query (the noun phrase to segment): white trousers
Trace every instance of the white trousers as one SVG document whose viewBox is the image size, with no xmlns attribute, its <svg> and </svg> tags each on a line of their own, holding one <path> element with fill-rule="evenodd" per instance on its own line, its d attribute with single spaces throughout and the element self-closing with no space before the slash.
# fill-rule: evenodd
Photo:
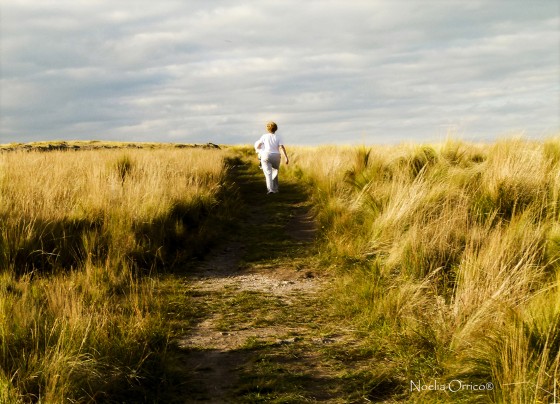
<svg viewBox="0 0 560 404">
<path fill-rule="evenodd" d="M 278 192 L 278 172 L 280 164 L 281 159 L 281 155 L 278 153 L 272 153 L 268 154 L 264 154 L 261 159 L 262 167 L 265 176 L 268 192 Z"/>
</svg>

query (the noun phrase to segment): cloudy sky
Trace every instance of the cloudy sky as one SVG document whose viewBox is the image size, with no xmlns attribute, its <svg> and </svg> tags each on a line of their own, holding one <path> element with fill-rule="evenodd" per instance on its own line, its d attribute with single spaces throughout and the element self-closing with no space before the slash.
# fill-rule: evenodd
<svg viewBox="0 0 560 404">
<path fill-rule="evenodd" d="M 435 141 L 449 134 L 468 140 L 492 139 L 514 133 L 523 133 L 526 137 L 541 138 L 560 133 L 560 3 L 555 0 L 439 0 L 305 0 L 229 0 L 1 0 L 0 15 L 0 143 L 60 139 L 95 139 L 133 141 L 251 143 L 263 132 L 266 120 L 276 120 L 287 144 L 358 143 L 395 143 L 403 141 Z"/>
</svg>

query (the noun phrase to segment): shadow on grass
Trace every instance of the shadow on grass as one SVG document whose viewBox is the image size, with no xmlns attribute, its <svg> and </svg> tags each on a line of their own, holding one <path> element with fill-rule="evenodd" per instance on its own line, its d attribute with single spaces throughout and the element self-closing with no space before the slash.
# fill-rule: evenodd
<svg viewBox="0 0 560 404">
<path fill-rule="evenodd" d="M 234 264 L 225 262 L 222 269 L 214 263 L 202 273 L 193 264 L 191 273 L 196 280 L 201 275 L 206 279 L 228 277 L 243 272 L 246 267 L 258 268 L 264 272 L 269 268 L 293 268 L 293 261 L 313 255 L 316 230 L 310 212 L 310 205 L 307 191 L 298 183 L 282 178 L 282 167 L 280 171 L 280 193 L 267 195 L 264 175 L 257 165 L 246 159 L 238 159 L 232 164 L 229 181 L 235 184 L 239 193 L 240 208 L 236 215 L 237 219 L 227 235 L 228 240 L 208 256 L 206 260 L 217 260 L 223 263 L 223 250 L 230 251 L 234 245 L 238 250 L 226 255 L 225 259 L 237 260 Z M 175 393 L 189 398 L 182 402 L 229 402 L 234 395 L 234 402 L 252 402 L 260 397 L 272 397 L 279 393 L 285 402 L 299 402 L 298 393 L 286 393 L 297 385 L 324 385 L 325 380 L 313 381 L 314 377 L 301 372 L 292 374 L 286 369 L 266 370 L 266 364 L 258 359 L 263 347 L 246 345 L 241 348 L 219 349 L 210 346 L 184 347 L 176 346 L 170 351 L 183 366 L 186 378 Z M 197 322 L 201 323 L 214 315 L 227 317 L 229 321 L 239 315 L 239 319 L 234 321 L 232 327 L 251 327 L 251 321 L 263 317 L 270 318 L 266 326 L 286 326 L 285 321 L 301 321 L 302 317 L 292 313 L 285 315 L 283 303 L 278 309 L 278 298 L 257 293 L 246 293 L 234 290 L 220 290 L 220 302 L 215 292 L 198 293 L 193 302 L 199 309 Z M 240 306 L 234 304 L 240 294 L 252 300 Z M 288 354 L 285 358 L 276 357 L 274 361 L 287 363 L 290 359 Z M 264 349 L 276 353 L 278 347 L 271 346 Z M 223 338 L 216 328 L 217 338 Z M 313 365 L 308 362 L 307 367 L 312 370 Z M 263 376 L 267 379 L 266 383 L 260 381 Z M 292 397 L 294 401 L 285 401 Z M 225 333 L 227 339 L 228 327 Z"/>
<path fill-rule="evenodd" d="M 318 297 L 299 292 L 283 300 L 277 296 L 254 292 L 245 292 L 235 287 L 226 288 L 218 282 L 219 290 L 195 290 L 191 300 L 196 318 L 191 325 L 210 323 L 200 327 L 208 340 L 196 339 L 196 345 L 175 345 L 169 348 L 169 355 L 175 359 L 177 376 L 183 375 L 181 382 L 170 387 L 168 401 L 172 402 L 300 403 L 305 402 L 378 402 L 402 395 L 403 383 L 382 372 L 375 374 L 367 370 L 366 363 L 379 359 L 374 350 L 354 359 L 348 357 L 349 345 L 345 342 L 322 337 L 331 324 L 323 328 L 328 315 L 321 306 L 324 302 Z M 253 271 L 281 270 L 298 271 L 296 261 L 312 266 L 308 259 L 315 255 L 317 230 L 311 216 L 311 206 L 306 188 L 296 182 L 283 179 L 280 169 L 280 194 L 267 195 L 263 172 L 254 163 L 239 159 L 231 169 L 229 181 L 237 185 L 241 205 L 235 224 L 228 236 L 225 251 L 235 245 L 238 251 L 224 255 L 226 259 L 237 260 L 220 268 L 217 264 L 224 263 L 223 250 L 209 256 L 209 260 L 218 259 L 202 271 L 192 268 L 193 279 L 202 279 L 206 289 L 212 279 L 225 278 Z M 243 345 L 224 342 L 238 331 L 253 330 Z M 265 328 L 274 330 L 272 334 L 266 334 Z M 223 327 L 218 327 L 223 319 L 227 319 Z M 171 401 L 172 397 L 183 397 L 179 400 Z M 261 331 L 259 324 L 266 324 Z"/>
<path fill-rule="evenodd" d="M 230 181 L 238 186 L 241 209 L 235 216 L 239 218 L 224 247 L 227 252 L 234 246 L 237 250 L 224 254 L 224 248 L 214 257 L 210 254 L 207 259 L 218 258 L 207 270 L 199 271 L 194 266 L 191 279 L 203 279 L 204 289 L 190 291 L 197 318 L 191 323 L 193 335 L 197 335 L 197 324 L 201 327 L 204 338 L 193 338 L 197 345 L 174 346 L 169 352 L 177 361 L 179 374 L 183 371 L 184 377 L 171 396 L 182 397 L 178 402 L 294 403 L 309 402 L 378 402 L 401 396 L 405 386 L 401 380 L 397 380 L 382 372 L 376 374 L 368 370 L 367 364 L 380 358 L 375 349 L 354 357 L 348 354 L 352 344 L 339 335 L 332 339 L 323 337 L 332 334 L 333 325 L 324 298 L 299 292 L 282 297 L 265 293 L 244 291 L 235 287 L 227 288 L 217 281 L 218 289 L 207 289 L 212 281 L 258 270 L 263 273 L 270 269 L 284 271 L 298 271 L 297 264 L 313 269 L 313 258 L 316 253 L 316 233 L 307 190 L 295 181 L 284 180 L 280 169 L 280 193 L 267 196 L 264 176 L 254 163 L 239 160 L 231 172 Z M 233 336 L 246 330 L 252 331 L 240 348 Z M 224 258 L 237 261 L 220 268 L 218 264 L 223 263 Z"/>
<path fill-rule="evenodd" d="M 365 370 L 355 370 L 342 375 L 335 369 L 320 366 L 322 359 L 321 349 L 309 345 L 297 343 L 291 346 L 269 345 L 228 351 L 210 350 L 194 350 L 183 352 L 183 355 L 190 355 L 189 364 L 198 363 L 195 367 L 188 370 L 181 386 L 184 403 L 201 402 L 273 403 L 328 402 L 382 402 L 404 396 L 406 383 L 382 373 L 375 374 Z M 196 358 L 194 363 L 192 357 Z"/>
<path fill-rule="evenodd" d="M 178 200 L 169 207 L 168 211 L 150 220 L 134 220 L 129 224 L 116 229 L 110 212 L 101 212 L 86 218 L 66 218 L 45 220 L 37 217 L 23 216 L 13 218 L 6 214 L 0 217 L 2 225 L 0 233 L 0 270 L 11 270 L 18 276 L 33 273 L 45 275 L 83 268 L 89 262 L 103 267 L 108 261 L 116 262 L 122 260 L 139 275 L 150 273 L 154 269 L 166 271 L 175 270 L 190 260 L 203 258 L 223 236 L 224 231 L 236 217 L 239 201 L 236 186 L 230 180 L 231 172 L 215 196 L 211 198 L 198 197 L 188 201 Z M 122 243 L 123 234 L 129 235 L 133 242 Z"/>
<path fill-rule="evenodd" d="M 280 192 L 276 194 L 267 194 L 266 184 L 263 172 L 255 164 L 239 159 L 230 171 L 229 181 L 236 184 L 240 200 L 240 206 L 236 221 L 229 236 L 229 241 L 236 241 L 244 244 L 244 252 L 241 259 L 244 263 L 251 263 L 268 262 L 286 258 L 291 259 L 308 255 L 313 247 L 312 242 L 315 238 L 316 230 L 311 215 L 307 192 L 300 184 L 287 180 L 282 181 L 282 167 L 279 172 Z"/>
<path fill-rule="evenodd" d="M 188 362 L 191 367 L 184 373 L 181 383 L 174 386 L 179 389 L 174 396 L 182 395 L 182 403 L 205 402 L 237 402 L 241 403 L 264 402 L 298 403 L 312 399 L 322 399 L 331 397 L 331 393 L 339 388 L 339 380 L 328 375 L 311 375 L 293 367 L 301 368 L 303 364 L 308 367 L 312 367 L 312 363 L 307 363 L 289 353 L 278 353 L 270 354 L 270 348 L 263 350 L 257 348 L 232 350 L 228 351 L 210 350 L 189 350 L 177 352 L 177 358 L 189 356 Z"/>
</svg>

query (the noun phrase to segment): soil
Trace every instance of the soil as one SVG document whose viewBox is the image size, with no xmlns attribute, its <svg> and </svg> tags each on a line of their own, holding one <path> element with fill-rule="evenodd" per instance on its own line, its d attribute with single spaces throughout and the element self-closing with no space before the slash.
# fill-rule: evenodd
<svg viewBox="0 0 560 404">
<path fill-rule="evenodd" d="M 247 167 L 239 167 L 235 180 L 239 185 L 245 208 L 243 226 L 190 271 L 185 280 L 185 286 L 201 313 L 200 320 L 175 342 L 183 353 L 184 368 L 189 370 L 185 403 L 198 402 L 224 403 L 235 402 L 262 402 L 284 397 L 287 402 L 298 402 L 297 396 L 306 402 L 336 402 L 342 388 L 337 378 L 341 371 L 321 359 L 321 349 L 332 346 L 345 350 L 354 342 L 353 332 L 330 324 L 325 326 L 321 308 L 332 277 L 312 260 L 316 246 L 317 228 L 309 203 L 299 188 L 285 184 L 286 195 L 265 196 L 264 180 L 259 173 Z M 274 253 L 267 256 L 258 250 L 264 243 L 264 251 L 272 245 Z M 274 229 L 272 233 L 262 226 L 265 217 Z M 271 212 L 280 212 L 275 217 Z"/>
</svg>

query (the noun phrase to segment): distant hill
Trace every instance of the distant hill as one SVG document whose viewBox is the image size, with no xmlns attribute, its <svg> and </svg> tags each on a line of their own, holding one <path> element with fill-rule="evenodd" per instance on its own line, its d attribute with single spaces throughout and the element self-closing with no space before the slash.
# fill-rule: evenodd
<svg viewBox="0 0 560 404">
<path fill-rule="evenodd" d="M 198 144 L 170 143 L 142 142 L 127 142 L 105 141 L 92 140 L 88 141 L 48 141 L 24 143 L 18 143 L 0 144 L 0 151 L 44 151 L 87 150 L 110 149 L 150 149 L 173 148 L 214 148 L 218 149 L 222 147 L 214 143 Z"/>
</svg>

